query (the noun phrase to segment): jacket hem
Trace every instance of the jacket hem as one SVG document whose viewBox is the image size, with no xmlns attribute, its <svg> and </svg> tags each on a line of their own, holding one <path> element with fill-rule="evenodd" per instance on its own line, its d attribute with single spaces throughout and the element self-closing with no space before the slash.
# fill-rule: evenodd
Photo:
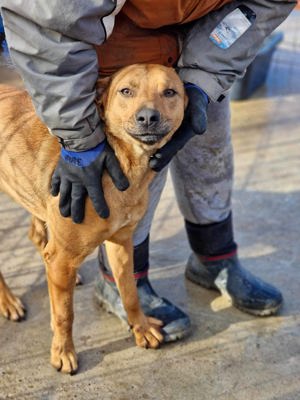
<svg viewBox="0 0 300 400">
<path fill-rule="evenodd" d="M 229 90 L 225 90 L 218 82 L 216 78 L 210 73 L 201 70 L 189 68 L 179 68 L 179 75 L 184 82 L 190 82 L 200 87 L 208 96 L 211 101 L 215 102 L 219 100 L 227 94 Z"/>
<path fill-rule="evenodd" d="M 59 132 L 55 133 L 51 132 L 54 136 L 56 136 L 59 142 L 64 149 L 76 152 L 79 152 L 89 150 L 95 147 L 104 140 L 105 140 L 105 136 L 100 126 L 100 124 L 93 132 L 93 133 L 88 136 L 87 136 L 80 138 L 74 138 L 64 139 L 60 136 Z M 67 134 L 70 134 L 69 130 Z"/>
</svg>

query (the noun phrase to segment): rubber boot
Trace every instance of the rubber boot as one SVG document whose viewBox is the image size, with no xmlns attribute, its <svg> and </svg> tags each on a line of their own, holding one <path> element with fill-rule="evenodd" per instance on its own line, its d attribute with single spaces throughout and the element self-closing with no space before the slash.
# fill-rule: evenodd
<svg viewBox="0 0 300 400">
<path fill-rule="evenodd" d="M 232 218 L 230 214 L 227 219 L 221 222 L 207 225 L 197 225 L 186 221 L 186 229 L 190 244 L 193 251 L 187 263 L 185 274 L 186 278 L 195 283 L 208 289 L 216 289 L 230 298 L 233 305 L 239 309 L 250 314 L 261 316 L 268 316 L 276 313 L 280 307 L 283 301 L 282 296 L 279 290 L 254 275 L 242 267 L 237 255 L 237 247 L 233 239 Z"/>
<path fill-rule="evenodd" d="M 183 338 L 190 332 L 191 326 L 189 317 L 181 310 L 166 299 L 158 296 L 152 287 L 148 278 L 149 260 L 149 236 L 147 239 L 139 245 L 134 247 L 134 272 L 140 303 L 145 315 L 160 319 L 164 324 L 162 330 L 164 337 L 164 342 L 172 342 Z M 96 297 L 100 304 L 109 312 L 113 313 L 128 325 L 126 313 L 124 308 L 117 288 L 110 270 L 105 252 L 105 248 L 102 244 L 99 248 L 98 257 L 100 270 L 95 292 Z"/>
</svg>

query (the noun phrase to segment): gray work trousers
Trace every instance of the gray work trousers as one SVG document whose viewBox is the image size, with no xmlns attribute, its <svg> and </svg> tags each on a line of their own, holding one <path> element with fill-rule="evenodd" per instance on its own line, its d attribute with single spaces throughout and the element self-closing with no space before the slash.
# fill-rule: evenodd
<svg viewBox="0 0 300 400">
<path fill-rule="evenodd" d="M 206 134 L 193 137 L 173 159 L 170 166 L 173 183 L 177 201 L 183 217 L 187 221 L 198 224 L 208 224 L 222 221 L 227 218 L 231 210 L 231 198 L 233 179 L 233 155 L 230 131 L 230 103 L 228 97 L 219 103 L 210 103 L 208 107 L 208 124 Z M 167 167 L 156 175 L 149 188 L 150 194 L 148 209 L 145 215 L 138 225 L 134 235 L 134 246 L 142 243 L 149 234 L 153 217 L 166 181 Z"/>
</svg>

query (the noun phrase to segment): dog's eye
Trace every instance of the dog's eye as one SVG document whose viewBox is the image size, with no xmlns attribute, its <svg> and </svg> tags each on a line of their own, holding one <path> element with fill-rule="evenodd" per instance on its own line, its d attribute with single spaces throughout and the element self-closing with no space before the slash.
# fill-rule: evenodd
<svg viewBox="0 0 300 400">
<path fill-rule="evenodd" d="M 127 97 L 131 97 L 133 96 L 133 92 L 132 90 L 128 88 L 123 88 L 125 89 L 121 89 L 120 92 L 123 96 Z"/>
<path fill-rule="evenodd" d="M 175 90 L 171 89 L 166 89 L 165 91 L 164 89 L 163 95 L 166 97 L 172 97 L 176 95 L 177 93 Z"/>
</svg>

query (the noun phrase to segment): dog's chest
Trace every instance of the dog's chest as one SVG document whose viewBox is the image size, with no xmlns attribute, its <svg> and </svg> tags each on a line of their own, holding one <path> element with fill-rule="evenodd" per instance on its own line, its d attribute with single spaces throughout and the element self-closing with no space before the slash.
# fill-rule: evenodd
<svg viewBox="0 0 300 400">
<path fill-rule="evenodd" d="M 148 190 L 142 192 L 138 192 L 132 188 L 125 192 L 119 194 L 121 198 L 114 210 L 115 220 L 119 226 L 119 228 L 136 225 L 143 217 L 146 211 L 148 202 Z"/>
<path fill-rule="evenodd" d="M 135 226 L 143 217 L 146 211 L 148 202 L 149 193 L 148 188 L 151 178 L 147 176 L 142 180 L 140 179 L 137 181 L 132 180 L 132 177 L 129 177 L 130 185 L 126 191 L 122 192 L 116 188 L 107 176 L 105 176 L 104 181 L 106 197 L 109 208 L 111 212 L 111 217 L 108 221 L 113 231 L 115 232 L 128 226 Z"/>
<path fill-rule="evenodd" d="M 121 210 L 121 218 L 123 223 L 122 224 L 123 226 L 135 224 L 139 222 L 145 213 L 147 206 L 147 196 L 143 196 L 143 198 L 139 199 L 140 200 L 135 202 L 135 203 L 128 206 L 124 206 Z"/>
</svg>

